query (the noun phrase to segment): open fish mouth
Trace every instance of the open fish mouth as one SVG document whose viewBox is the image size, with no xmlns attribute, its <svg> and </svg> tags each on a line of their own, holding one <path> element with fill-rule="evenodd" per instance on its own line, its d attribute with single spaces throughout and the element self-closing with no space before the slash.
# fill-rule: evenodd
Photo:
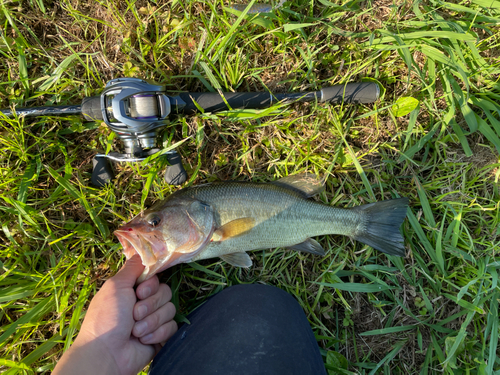
<svg viewBox="0 0 500 375">
<path fill-rule="evenodd" d="M 137 280 L 137 284 L 142 283 L 164 269 L 170 266 L 173 258 L 176 258 L 175 254 L 170 254 L 165 243 L 162 236 L 156 232 L 151 232 L 145 233 L 130 227 L 122 227 L 114 231 L 115 236 L 116 235 L 123 247 L 123 252 L 128 260 L 137 253 L 141 258 L 142 263 L 145 267 L 144 271 Z"/>
<path fill-rule="evenodd" d="M 151 266 L 157 262 L 157 256 L 156 251 L 162 251 L 164 246 L 161 246 L 161 248 L 148 238 L 145 236 L 138 233 L 131 228 L 122 228 L 114 231 L 115 236 L 116 235 L 123 247 L 123 252 L 129 260 L 133 255 L 138 254 L 141 258 L 143 264 L 147 267 Z M 157 238 L 155 242 L 158 243 Z"/>
</svg>

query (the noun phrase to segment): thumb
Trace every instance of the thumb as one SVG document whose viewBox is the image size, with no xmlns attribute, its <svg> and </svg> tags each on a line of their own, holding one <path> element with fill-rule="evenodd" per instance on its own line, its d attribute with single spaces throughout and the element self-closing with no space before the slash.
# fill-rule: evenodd
<svg viewBox="0 0 500 375">
<path fill-rule="evenodd" d="M 132 258 L 128 259 L 122 267 L 115 276 L 113 276 L 114 281 L 124 287 L 130 288 L 134 286 L 138 278 L 142 273 L 145 268 L 139 255 L 135 254 Z"/>
</svg>

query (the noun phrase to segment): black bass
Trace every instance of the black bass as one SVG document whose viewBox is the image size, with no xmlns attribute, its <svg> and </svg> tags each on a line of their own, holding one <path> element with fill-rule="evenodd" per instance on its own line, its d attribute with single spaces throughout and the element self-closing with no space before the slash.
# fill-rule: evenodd
<svg viewBox="0 0 500 375">
<path fill-rule="evenodd" d="M 283 178 L 275 182 L 266 184 L 246 182 L 222 182 L 190 187 L 178 191 L 141 214 L 114 232 L 122 244 L 125 256 L 129 258 L 138 253 L 146 267 L 138 282 L 142 282 L 157 273 L 176 264 L 218 257 L 236 267 L 250 267 L 252 263 L 247 251 L 280 247 L 321 255 L 326 254 L 321 245 L 311 237 L 332 234 L 345 235 L 390 255 L 405 256 L 404 241 L 399 229 L 406 215 L 408 198 L 401 198 L 368 204 L 348 209 L 337 208 L 307 199 L 323 190 L 323 184 L 314 175 L 302 174 Z"/>
</svg>

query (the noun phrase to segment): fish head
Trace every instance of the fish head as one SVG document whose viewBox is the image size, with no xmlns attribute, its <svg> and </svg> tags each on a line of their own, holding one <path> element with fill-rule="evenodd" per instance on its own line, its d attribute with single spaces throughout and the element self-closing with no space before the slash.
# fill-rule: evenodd
<svg viewBox="0 0 500 375">
<path fill-rule="evenodd" d="M 114 232 L 122 245 L 125 256 L 129 259 L 136 254 L 140 256 L 145 269 L 137 282 L 139 283 L 148 279 L 157 273 L 176 264 L 190 262 L 193 257 L 200 253 L 209 242 L 214 231 L 215 223 L 213 211 L 210 206 L 193 199 L 178 199 L 154 206 L 150 209 L 139 215 L 126 224 L 119 228 Z"/>
</svg>

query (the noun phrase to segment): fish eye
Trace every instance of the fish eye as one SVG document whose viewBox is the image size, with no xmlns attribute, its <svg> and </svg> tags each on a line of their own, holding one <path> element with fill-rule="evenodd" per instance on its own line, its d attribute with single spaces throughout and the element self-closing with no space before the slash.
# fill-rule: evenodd
<svg viewBox="0 0 500 375">
<path fill-rule="evenodd" d="M 152 226 L 153 227 L 155 227 L 159 225 L 161 221 L 160 217 L 159 217 L 156 215 L 151 215 L 147 220 L 148 224 Z"/>
</svg>

